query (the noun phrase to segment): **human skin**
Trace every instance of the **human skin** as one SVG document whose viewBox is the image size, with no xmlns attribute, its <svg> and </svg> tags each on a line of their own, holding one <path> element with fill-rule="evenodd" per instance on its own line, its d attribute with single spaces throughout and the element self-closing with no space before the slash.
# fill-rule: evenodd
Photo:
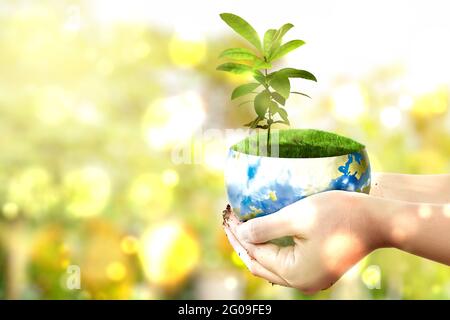
<svg viewBox="0 0 450 320">
<path fill-rule="evenodd" d="M 279 285 L 293 287 L 307 294 L 313 293 L 330 287 L 350 268 L 369 253 L 380 248 L 392 247 L 445 264 L 450 266 L 450 175 L 420 176 L 374 173 L 370 195 L 341 191 L 332 191 L 316 194 L 292 204 L 273 214 L 253 219 L 243 223 L 231 212 L 227 217 L 224 228 L 230 242 L 252 274 Z M 294 245 L 281 247 L 267 241 L 285 236 L 292 236 Z"/>
</svg>

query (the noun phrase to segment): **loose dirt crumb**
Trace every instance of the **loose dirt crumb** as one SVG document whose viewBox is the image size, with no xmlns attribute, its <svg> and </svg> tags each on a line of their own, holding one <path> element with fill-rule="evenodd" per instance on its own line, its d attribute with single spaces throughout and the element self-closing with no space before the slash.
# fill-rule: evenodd
<svg viewBox="0 0 450 320">
<path fill-rule="evenodd" d="M 230 204 L 227 204 L 226 208 L 222 213 L 223 221 L 223 225 L 229 227 L 229 225 L 228 220 L 232 212 Z"/>
</svg>

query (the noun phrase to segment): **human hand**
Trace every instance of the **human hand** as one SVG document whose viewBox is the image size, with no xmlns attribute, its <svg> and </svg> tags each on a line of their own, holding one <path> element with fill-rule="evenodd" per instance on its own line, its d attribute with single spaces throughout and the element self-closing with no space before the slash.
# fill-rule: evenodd
<svg viewBox="0 0 450 320">
<path fill-rule="evenodd" d="M 450 175 L 432 175 L 424 176 L 385 174 L 376 174 L 374 181 L 374 187 L 371 196 L 359 193 L 340 191 L 329 191 L 313 195 L 294 203 L 271 215 L 253 219 L 244 223 L 240 222 L 231 211 L 226 216 L 225 231 L 232 245 L 252 273 L 273 283 L 296 288 L 306 293 L 312 293 L 329 287 L 341 277 L 344 272 L 373 250 L 383 247 L 394 247 L 407 252 L 445 264 L 450 266 L 450 179 Z M 293 246 L 281 247 L 267 241 L 286 236 L 293 236 Z"/>
<path fill-rule="evenodd" d="M 370 196 L 362 194 L 340 191 L 330 191 L 310 196 L 284 208 L 273 214 L 253 219 L 242 224 L 232 212 L 225 221 L 225 231 L 230 242 L 252 274 L 264 278 L 273 283 L 296 288 L 305 293 L 310 294 L 329 287 L 334 283 L 351 267 L 374 249 L 383 246 L 383 242 L 369 211 L 364 209 L 364 200 Z M 286 236 L 292 236 L 294 245 L 283 247 L 278 246 L 267 241 Z"/>
</svg>

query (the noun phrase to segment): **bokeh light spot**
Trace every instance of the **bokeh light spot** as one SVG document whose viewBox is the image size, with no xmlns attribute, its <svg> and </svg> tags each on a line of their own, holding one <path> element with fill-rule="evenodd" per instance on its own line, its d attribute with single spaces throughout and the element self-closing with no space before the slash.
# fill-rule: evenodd
<svg viewBox="0 0 450 320">
<path fill-rule="evenodd" d="M 190 91 L 182 94 L 154 101 L 148 108 L 143 119 L 143 133 L 150 147 L 159 150 L 190 141 L 193 133 L 201 127 L 206 117 L 204 103 L 198 93 Z"/>
<path fill-rule="evenodd" d="M 169 54 L 172 61 L 175 65 L 183 67 L 192 67 L 197 65 L 201 63 L 205 59 L 207 50 L 206 42 L 201 39 L 193 40 L 187 39 L 183 39 L 179 34 L 175 33 L 169 43 Z"/>
<path fill-rule="evenodd" d="M 365 96 L 360 85 L 353 83 L 342 85 L 334 90 L 332 97 L 333 105 L 333 110 L 336 117 L 342 120 L 347 121 L 353 121 L 358 119 L 364 112 L 366 108 L 366 101 Z"/>
<path fill-rule="evenodd" d="M 449 102 L 449 98 L 448 87 L 444 86 L 439 86 L 436 90 L 423 94 L 416 99 L 412 107 L 411 111 L 413 116 L 417 118 L 428 118 L 443 114 L 447 111 Z"/>
<path fill-rule="evenodd" d="M 173 287 L 179 284 L 192 272 L 199 262 L 200 254 L 200 248 L 196 237 L 179 222 L 168 222 L 155 226 L 145 233 L 142 239 L 143 249 L 142 247 L 141 258 L 146 276 L 150 282 L 163 287 Z"/>
<path fill-rule="evenodd" d="M 120 262 L 115 262 L 109 263 L 106 269 L 106 271 L 107 277 L 113 281 L 120 281 L 124 279 L 126 275 L 126 267 Z"/>
<path fill-rule="evenodd" d="M 380 119 L 382 124 L 386 127 L 390 129 L 396 128 L 397 127 L 401 124 L 402 116 L 401 112 L 398 108 L 394 107 L 385 107 L 380 113 Z"/>
<path fill-rule="evenodd" d="M 35 216 L 47 213 L 51 207 L 57 203 L 58 199 L 57 190 L 52 178 L 46 169 L 38 166 L 31 166 L 18 173 L 17 175 L 12 177 L 8 189 L 8 196 L 9 202 L 15 203 L 20 208 L 24 215 L 29 216 Z M 14 209 L 12 205 L 9 209 Z"/>
<path fill-rule="evenodd" d="M 227 150 L 224 145 L 221 145 L 217 140 L 213 143 L 209 143 L 207 142 L 203 144 L 203 161 L 206 168 L 214 171 L 223 172 L 225 167 L 226 151 Z"/>
<path fill-rule="evenodd" d="M 149 44 L 145 42 L 139 42 L 133 50 L 134 57 L 137 59 L 141 59 L 144 58 L 150 54 L 151 50 L 151 48 Z"/>
<path fill-rule="evenodd" d="M 391 234 L 395 242 L 396 241 L 403 241 L 412 235 L 416 232 L 418 226 L 418 222 L 415 220 L 411 219 L 407 216 L 401 215 L 399 215 L 393 218 L 392 227 L 392 234 Z"/>
<path fill-rule="evenodd" d="M 64 178 L 64 184 L 67 201 L 66 210 L 67 208 L 68 213 L 75 217 L 90 217 L 100 214 L 107 204 L 108 203 L 111 191 L 111 184 L 110 179 L 106 171 L 100 167 L 89 166 L 68 172 Z"/>
<path fill-rule="evenodd" d="M 137 238 L 133 236 L 125 236 L 121 241 L 121 243 L 120 243 L 122 251 L 127 254 L 133 254 L 137 253 L 139 246 L 139 242 Z"/>
<path fill-rule="evenodd" d="M 430 206 L 426 204 L 422 204 L 419 206 L 419 210 L 418 212 L 419 216 L 423 219 L 427 219 L 431 217 L 432 213 L 432 210 Z"/>
<path fill-rule="evenodd" d="M 68 259 L 63 259 L 61 262 L 61 268 L 63 269 L 67 269 L 67 268 L 70 264 L 70 260 Z"/>
<path fill-rule="evenodd" d="M 4 204 L 2 210 L 4 215 L 6 219 L 11 220 L 17 217 L 17 216 L 19 212 L 19 208 L 17 204 L 13 202 L 8 202 Z"/>
<path fill-rule="evenodd" d="M 133 208 L 139 212 L 144 216 L 148 215 L 150 217 L 154 219 L 163 215 L 171 206 L 173 199 L 173 189 L 163 183 L 162 176 L 154 173 L 145 173 L 134 178 L 129 188 L 128 195 L 130 201 Z"/>
<path fill-rule="evenodd" d="M 362 280 L 365 285 L 370 289 L 380 289 L 381 287 L 381 270 L 379 266 L 375 265 L 370 265 L 362 272 L 361 277 Z"/>
<path fill-rule="evenodd" d="M 323 255 L 323 260 L 327 268 L 332 272 L 339 274 L 344 271 L 353 261 L 354 257 L 358 255 L 364 250 L 362 242 L 353 235 L 345 233 L 339 232 L 332 235 L 325 241 Z"/>
<path fill-rule="evenodd" d="M 445 204 L 443 208 L 443 212 L 444 216 L 447 216 L 445 217 L 450 218 L 450 204 Z"/>
<path fill-rule="evenodd" d="M 227 290 L 231 291 L 235 290 L 238 286 L 238 281 L 236 277 L 232 276 L 229 276 L 224 279 L 224 285 Z"/>
<path fill-rule="evenodd" d="M 162 180 L 165 185 L 169 187 L 173 187 L 177 185 L 179 181 L 179 177 L 177 172 L 175 170 L 167 169 L 169 170 L 165 170 L 162 174 Z"/>
</svg>

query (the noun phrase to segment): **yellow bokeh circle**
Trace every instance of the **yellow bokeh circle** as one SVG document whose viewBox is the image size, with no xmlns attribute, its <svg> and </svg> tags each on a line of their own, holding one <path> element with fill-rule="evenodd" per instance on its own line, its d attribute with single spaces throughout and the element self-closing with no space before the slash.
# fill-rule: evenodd
<svg viewBox="0 0 450 320">
<path fill-rule="evenodd" d="M 191 40 L 185 39 L 176 34 L 172 38 L 169 43 L 169 55 L 173 63 L 178 66 L 185 67 L 192 67 L 198 65 L 205 59 L 207 50 L 206 42 L 202 39 Z"/>
<path fill-rule="evenodd" d="M 200 247 L 195 235 L 181 223 L 176 221 L 171 221 L 154 226 L 143 235 L 142 242 L 143 247 L 140 254 L 146 276 L 150 282 L 156 285 L 167 288 L 173 288 L 179 284 L 188 277 L 198 264 L 200 256 Z"/>
</svg>

